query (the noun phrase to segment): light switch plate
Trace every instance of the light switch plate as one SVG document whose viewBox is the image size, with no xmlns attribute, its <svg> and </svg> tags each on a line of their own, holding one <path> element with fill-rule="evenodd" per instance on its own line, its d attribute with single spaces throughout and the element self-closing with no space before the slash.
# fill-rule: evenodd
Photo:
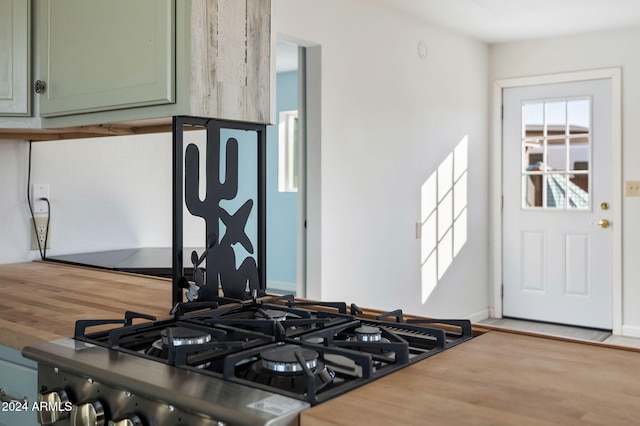
<svg viewBox="0 0 640 426">
<path fill-rule="evenodd" d="M 640 181 L 626 181 L 625 184 L 625 195 L 631 197 L 640 197 Z"/>
<path fill-rule="evenodd" d="M 46 202 L 41 198 L 49 198 L 49 184 L 32 184 L 32 198 L 34 214 L 43 213 L 48 213 L 48 206 Z"/>
</svg>

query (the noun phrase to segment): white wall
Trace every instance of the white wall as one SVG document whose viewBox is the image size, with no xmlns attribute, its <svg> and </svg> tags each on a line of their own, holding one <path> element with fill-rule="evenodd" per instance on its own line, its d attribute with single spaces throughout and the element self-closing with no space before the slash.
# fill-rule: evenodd
<svg viewBox="0 0 640 426">
<path fill-rule="evenodd" d="M 604 68 L 615 67 L 622 67 L 622 145 L 623 161 L 622 166 L 623 180 L 640 180 L 640 169 L 636 164 L 636 160 L 640 161 L 640 147 L 634 139 L 640 131 L 640 122 L 636 119 L 640 111 L 640 99 L 637 95 L 640 90 L 640 58 L 636 53 L 635 47 L 640 43 L 640 27 L 621 30 L 592 33 L 583 35 L 523 42 L 499 44 L 491 46 L 491 81 L 508 78 Z M 640 302 L 640 286 L 636 285 L 640 278 L 640 263 L 636 258 L 640 250 L 640 227 L 634 225 L 634 219 L 640 215 L 640 199 L 632 197 L 623 197 L 623 221 L 622 225 L 623 245 L 622 252 L 623 316 L 622 334 L 640 337 L 640 310 L 636 309 Z"/>
<path fill-rule="evenodd" d="M 488 47 L 484 44 L 447 31 L 428 26 L 403 13 L 369 0 L 275 0 L 274 29 L 278 34 L 321 46 L 322 56 L 322 146 L 321 150 L 322 278 L 320 289 L 310 289 L 309 295 L 319 294 L 324 300 L 343 300 L 381 309 L 403 308 L 406 312 L 438 316 L 465 316 L 484 312 L 488 305 L 487 163 L 488 159 Z M 415 223 L 420 220 L 421 186 L 466 134 L 469 140 L 468 237 L 467 242 L 426 302 L 422 302 L 420 243 L 415 236 Z M 423 39 L 428 47 L 428 58 L 422 61 L 418 56 L 418 42 Z"/>
<path fill-rule="evenodd" d="M 147 246 L 171 246 L 171 136 L 167 134 L 141 136 L 42 142 L 34 142 L 32 146 L 32 183 L 49 183 L 52 215 L 50 255 Z M 39 256 L 37 251 L 30 251 L 29 237 L 30 231 L 29 213 L 26 199 L 28 152 L 28 143 L 0 141 L 0 167 L 2 178 L 0 215 L 3 219 L 0 246 L 0 263 L 25 261 Z"/>
<path fill-rule="evenodd" d="M 322 56 L 321 93 L 322 100 L 321 155 L 321 284 L 308 293 L 326 300 L 342 300 L 380 309 L 402 308 L 405 312 L 435 316 L 486 316 L 488 301 L 488 115 L 489 107 L 488 70 L 488 45 L 421 23 L 410 16 L 370 0 L 275 0 L 274 31 L 321 45 Z M 167 134 L 144 136 L 34 143 L 33 182 L 50 184 L 53 214 L 51 254 L 155 245 L 170 246 L 170 138 Z M 466 135 L 468 139 L 467 241 L 423 304 L 420 243 L 415 234 L 415 223 L 421 219 L 421 186 Z M 26 189 L 26 143 L 0 142 L 1 204 L 0 264 L 33 259 L 36 253 L 28 250 L 28 215 L 23 194 Z M 423 39 L 428 47 L 428 58 L 422 61 L 418 56 L 418 42 Z"/>
</svg>

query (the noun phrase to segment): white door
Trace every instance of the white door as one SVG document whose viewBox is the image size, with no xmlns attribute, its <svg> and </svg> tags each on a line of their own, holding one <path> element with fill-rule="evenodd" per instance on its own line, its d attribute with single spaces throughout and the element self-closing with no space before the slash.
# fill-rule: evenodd
<svg viewBox="0 0 640 426">
<path fill-rule="evenodd" d="M 612 329 L 612 290 L 613 254 L 612 211 L 620 206 L 611 206 L 612 194 L 612 124 L 610 79 L 597 80 L 504 89 L 503 98 L 503 316 L 605 329 Z"/>
</svg>

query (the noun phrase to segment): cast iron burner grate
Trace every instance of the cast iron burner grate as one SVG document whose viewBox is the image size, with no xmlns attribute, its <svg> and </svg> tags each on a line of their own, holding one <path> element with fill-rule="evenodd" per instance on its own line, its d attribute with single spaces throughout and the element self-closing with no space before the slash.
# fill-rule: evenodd
<svg viewBox="0 0 640 426">
<path fill-rule="evenodd" d="M 123 320 L 100 320 L 80 321 L 76 323 L 76 339 L 214 377 L 317 404 L 450 348 L 473 337 L 469 320 L 414 319 L 405 321 L 401 310 L 384 313 L 372 319 L 364 316 L 361 309 L 352 304 L 348 314 L 346 303 L 298 302 L 291 295 L 250 301 L 238 301 L 222 298 L 206 302 L 188 302 L 175 305 L 173 318 L 160 321 L 146 315 L 128 312 Z M 97 326 L 104 326 L 120 325 L 112 329 L 88 333 L 87 329 Z M 146 320 L 139 324 L 133 324 L 134 320 Z"/>
</svg>

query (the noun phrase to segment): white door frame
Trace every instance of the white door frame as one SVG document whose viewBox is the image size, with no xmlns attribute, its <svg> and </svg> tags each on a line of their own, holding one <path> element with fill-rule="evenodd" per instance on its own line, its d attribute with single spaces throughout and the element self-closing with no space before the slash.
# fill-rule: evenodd
<svg viewBox="0 0 640 426">
<path fill-rule="evenodd" d="M 490 185 L 491 251 L 492 264 L 491 275 L 493 307 L 490 307 L 490 316 L 496 318 L 501 318 L 503 309 L 502 300 L 502 162 L 502 120 L 503 90 L 507 88 L 547 84 L 563 83 L 599 79 L 609 79 L 611 83 L 612 106 L 611 104 L 612 122 L 611 148 L 612 152 L 612 196 L 611 203 L 616 209 L 612 209 L 613 255 L 612 290 L 613 334 L 621 335 L 622 329 L 622 197 L 621 114 L 621 68 L 608 68 L 603 69 L 573 72 L 496 80 L 493 86 L 492 128 L 490 164 L 491 181 Z"/>
<path fill-rule="evenodd" d="M 303 53 L 299 52 L 299 77 L 298 88 L 300 96 L 298 108 L 302 115 L 301 142 L 299 154 L 300 176 L 299 174 L 297 246 L 298 244 L 297 260 L 296 295 L 300 297 L 321 300 L 322 264 L 321 258 L 322 246 L 321 219 L 322 198 L 321 185 L 322 158 L 321 105 L 321 70 L 322 52 L 321 45 L 283 34 L 272 33 L 272 57 L 275 62 L 275 48 L 277 40 L 287 41 L 303 48 Z M 275 96 L 272 96 L 272 111 L 276 111 Z M 272 72 L 272 87 L 275 87 L 275 72 Z M 271 122 L 277 122 L 276 117 L 271 117 Z M 275 69 L 275 63 L 271 67 Z"/>
</svg>

